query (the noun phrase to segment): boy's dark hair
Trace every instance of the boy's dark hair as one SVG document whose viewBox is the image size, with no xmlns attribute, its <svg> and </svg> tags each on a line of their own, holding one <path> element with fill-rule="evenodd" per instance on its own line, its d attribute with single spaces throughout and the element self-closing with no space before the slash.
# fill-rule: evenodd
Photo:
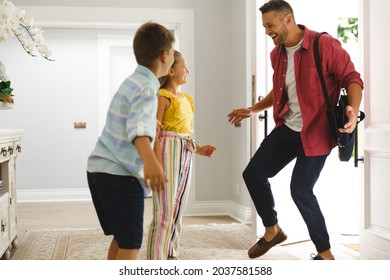
<svg viewBox="0 0 390 280">
<path fill-rule="evenodd" d="M 263 14 L 274 11 L 283 18 L 284 17 L 288 14 L 291 14 L 294 19 L 294 17 L 293 10 L 289 3 L 283 0 L 270 0 L 258 9 L 261 11 L 262 15 Z"/>
<path fill-rule="evenodd" d="M 163 51 L 169 51 L 172 47 L 175 40 L 173 33 L 163 26 L 157 23 L 147 22 L 142 25 L 137 31 L 134 38 L 133 43 L 133 48 L 136 60 L 138 64 L 147 67 L 152 67 L 159 56 Z"/>
</svg>

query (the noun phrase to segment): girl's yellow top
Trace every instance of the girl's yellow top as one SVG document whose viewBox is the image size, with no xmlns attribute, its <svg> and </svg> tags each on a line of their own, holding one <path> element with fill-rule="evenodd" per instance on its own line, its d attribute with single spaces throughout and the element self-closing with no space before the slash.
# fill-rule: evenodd
<svg viewBox="0 0 390 280">
<path fill-rule="evenodd" d="M 193 101 L 192 96 L 181 91 L 182 97 L 178 97 L 169 91 L 165 89 L 159 89 L 158 94 L 165 97 L 170 99 L 171 103 L 168 109 L 164 113 L 162 121 L 163 128 L 161 129 L 164 131 L 171 131 L 180 133 L 193 134 L 193 125 L 194 105 Z"/>
</svg>

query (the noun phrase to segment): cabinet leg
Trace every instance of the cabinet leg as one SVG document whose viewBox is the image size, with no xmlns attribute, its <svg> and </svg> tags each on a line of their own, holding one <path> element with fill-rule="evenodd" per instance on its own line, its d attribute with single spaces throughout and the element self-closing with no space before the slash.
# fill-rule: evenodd
<svg viewBox="0 0 390 280">
<path fill-rule="evenodd" d="M 14 248 L 18 248 L 19 243 L 17 239 L 17 238 L 16 236 L 12 242 L 11 241 L 11 246 Z"/>
<path fill-rule="evenodd" d="M 11 254 L 10 250 L 9 249 L 4 253 L 3 258 L 6 260 L 10 260 Z"/>
</svg>

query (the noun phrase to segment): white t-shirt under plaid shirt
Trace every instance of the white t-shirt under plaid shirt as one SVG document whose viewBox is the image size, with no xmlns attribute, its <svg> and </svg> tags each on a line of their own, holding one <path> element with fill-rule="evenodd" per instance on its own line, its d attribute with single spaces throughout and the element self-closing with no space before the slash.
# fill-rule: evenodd
<svg viewBox="0 0 390 280">
<path fill-rule="evenodd" d="M 137 136 L 148 136 L 151 140 L 151 148 L 153 148 L 156 132 L 156 118 L 158 99 L 157 94 L 160 84 L 156 76 L 146 67 L 138 65 L 134 73 L 123 82 L 114 96 L 112 100 L 107 114 L 106 123 L 102 133 L 97 142 L 95 148 L 88 159 L 87 172 L 100 172 L 117 175 L 125 175 L 137 177 L 146 192 L 151 191 L 143 185 L 143 164 L 133 142 Z"/>
</svg>

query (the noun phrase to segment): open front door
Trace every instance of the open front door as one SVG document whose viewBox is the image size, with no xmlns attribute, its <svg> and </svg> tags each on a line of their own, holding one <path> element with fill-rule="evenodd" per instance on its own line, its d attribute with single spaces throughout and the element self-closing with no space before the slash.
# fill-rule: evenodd
<svg viewBox="0 0 390 280">
<path fill-rule="evenodd" d="M 365 88 L 364 93 L 365 109 L 367 117 L 365 121 L 364 174 L 364 182 L 362 183 L 361 202 L 360 247 L 360 254 L 363 259 L 390 259 L 390 171 L 390 121 L 389 75 L 388 66 L 390 62 L 390 54 L 387 47 L 390 42 L 390 38 L 381 36 L 387 32 L 387 27 L 383 23 L 383 19 L 390 17 L 390 2 L 386 0 L 360 0 L 363 21 L 364 51 L 364 74 Z"/>
</svg>

